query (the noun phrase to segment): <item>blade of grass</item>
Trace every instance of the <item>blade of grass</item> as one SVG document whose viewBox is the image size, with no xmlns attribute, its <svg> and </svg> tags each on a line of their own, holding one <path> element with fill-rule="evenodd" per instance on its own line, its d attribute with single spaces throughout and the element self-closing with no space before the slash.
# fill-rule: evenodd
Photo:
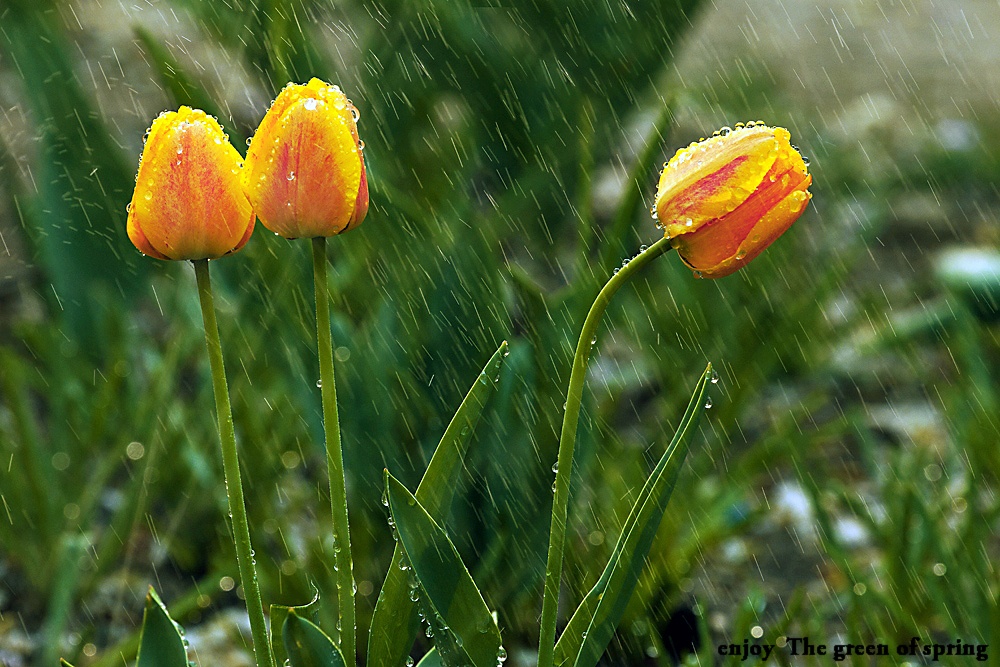
<svg viewBox="0 0 1000 667">
<path fill-rule="evenodd" d="M 221 106 L 217 104 L 206 88 L 185 70 L 177 59 L 163 46 L 161 41 L 144 28 L 138 26 L 135 30 L 135 35 L 152 60 L 160 79 L 177 104 L 190 106 L 201 109 L 214 116 L 225 119 L 228 115 Z M 232 126 L 230 130 L 234 145 L 239 146 L 245 145 L 246 137 Z"/>
</svg>

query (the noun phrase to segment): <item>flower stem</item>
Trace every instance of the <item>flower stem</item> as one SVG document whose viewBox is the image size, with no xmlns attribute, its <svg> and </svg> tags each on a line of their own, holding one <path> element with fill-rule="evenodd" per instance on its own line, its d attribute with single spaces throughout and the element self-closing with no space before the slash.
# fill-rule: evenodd
<svg viewBox="0 0 1000 667">
<path fill-rule="evenodd" d="M 557 466 L 545 580 L 537 667 L 553 667 L 558 602 L 566 534 L 567 518 L 573 458 L 584 384 L 590 355 L 600 320 L 614 294 L 635 274 L 652 260 L 671 250 L 669 239 L 663 238 L 651 245 L 616 272 L 598 294 L 584 322 L 576 350 L 566 398 L 557 459 Z"/>
<path fill-rule="evenodd" d="M 215 398 L 227 493 L 239 571 L 251 627 L 252 641 L 257 667 L 273 667 L 274 663 L 268 639 L 259 585 L 255 570 L 247 516 L 240 474 L 236 438 L 211 285 L 208 260 L 193 260 L 195 270 L 209 356 Z"/>
<path fill-rule="evenodd" d="M 356 663 L 354 587 L 345 477 L 334 372 L 327 275 L 327 261 L 324 237 L 313 238 L 312 244 L 317 321 L 317 336 L 323 413 L 332 514 L 340 623 L 340 648 L 349 665 Z"/>
</svg>

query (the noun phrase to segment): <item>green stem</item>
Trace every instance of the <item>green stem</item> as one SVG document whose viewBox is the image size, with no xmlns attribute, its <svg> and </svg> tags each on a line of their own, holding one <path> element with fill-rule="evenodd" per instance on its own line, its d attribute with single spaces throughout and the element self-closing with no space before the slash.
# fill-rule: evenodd
<svg viewBox="0 0 1000 667">
<path fill-rule="evenodd" d="M 325 237 L 313 238 L 313 257 L 317 323 L 317 336 L 323 413 L 332 514 L 340 623 L 341 651 L 350 665 L 356 663 L 354 585 L 345 477 L 336 392 L 330 318 Z"/>
<path fill-rule="evenodd" d="M 247 516 L 240 474 L 237 445 L 211 285 L 208 260 L 193 260 L 195 270 L 209 356 L 217 414 L 229 508 L 233 524 L 233 534 L 237 557 L 239 573 L 249 616 L 255 659 L 258 667 L 273 667 L 274 663 L 268 639 L 259 585 L 255 570 Z"/>
<path fill-rule="evenodd" d="M 668 238 L 663 238 L 643 251 L 614 274 L 597 296 L 584 322 L 576 350 L 566 398 L 557 461 L 557 467 L 541 620 L 538 667 L 553 667 L 559 590 L 561 579 L 573 458 L 584 384 L 591 351 L 600 320 L 612 297 L 628 280 L 648 263 L 671 249 Z"/>
</svg>

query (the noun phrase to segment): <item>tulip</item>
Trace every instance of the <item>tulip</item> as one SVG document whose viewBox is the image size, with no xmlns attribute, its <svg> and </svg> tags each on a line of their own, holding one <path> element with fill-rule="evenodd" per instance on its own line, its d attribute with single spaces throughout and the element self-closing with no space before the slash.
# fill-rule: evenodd
<svg viewBox="0 0 1000 667">
<path fill-rule="evenodd" d="M 748 123 L 680 149 L 665 166 L 660 177 L 655 202 L 655 215 L 674 249 L 698 277 L 718 278 L 731 274 L 751 261 L 788 229 L 804 210 L 811 196 L 807 189 L 812 181 L 803 158 L 789 142 L 790 135 L 786 129 L 757 123 Z"/>
<path fill-rule="evenodd" d="M 162 260 L 184 260 L 213 259 L 239 250 L 250 239 L 256 218 L 238 180 L 242 158 L 231 144 L 216 119 L 197 109 L 182 106 L 177 112 L 164 112 L 153 121 L 144 145 L 132 200 L 128 207 L 127 234 L 132 243 L 144 254 Z"/>
<path fill-rule="evenodd" d="M 339 88 L 314 78 L 304 85 L 289 84 L 280 93 L 264 117 L 250 145 L 243 175 L 244 189 L 263 225 L 284 238 L 311 238 L 332 236 L 356 227 L 363 221 L 368 209 L 368 189 L 361 141 L 357 131 L 357 111 Z"/>
</svg>

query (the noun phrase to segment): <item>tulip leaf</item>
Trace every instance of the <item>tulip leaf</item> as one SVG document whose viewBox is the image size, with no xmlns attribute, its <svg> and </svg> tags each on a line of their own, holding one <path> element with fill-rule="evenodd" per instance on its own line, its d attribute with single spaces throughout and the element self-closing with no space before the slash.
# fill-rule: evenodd
<svg viewBox="0 0 1000 667">
<path fill-rule="evenodd" d="M 74 667 L 73 665 L 64 659 L 60 659 L 60 667 Z M 419 664 L 423 665 L 423 661 Z"/>
<path fill-rule="evenodd" d="M 417 665 L 417 667 L 443 667 L 440 655 L 434 647 L 427 653 L 426 653 Z"/>
<path fill-rule="evenodd" d="M 295 608 L 289 608 L 288 612 L 283 624 L 282 636 L 289 667 L 346 667 L 344 657 L 331 638 L 324 633 L 319 627 L 310 621 L 299 616 Z"/>
<path fill-rule="evenodd" d="M 187 655 L 180 626 L 171 619 L 167 610 L 154 589 L 150 587 L 147 594 L 138 650 L 137 667 L 188 667 Z"/>
<path fill-rule="evenodd" d="M 271 634 L 270 640 L 273 656 L 277 665 L 283 665 L 287 657 L 283 637 L 284 625 L 288 616 L 293 610 L 300 616 L 305 613 L 314 613 L 319 607 L 319 595 L 318 590 L 312 601 L 305 605 L 297 606 L 289 606 L 272 604 L 269 611 Z M 335 634 L 332 639 L 337 642 L 340 638 Z"/>
<path fill-rule="evenodd" d="M 443 529 L 436 523 L 413 495 L 397 480 L 386 471 L 386 491 L 399 539 L 418 585 L 425 617 L 430 625 L 441 662 L 447 667 L 472 664 L 476 667 L 495 667 L 503 650 L 499 629 L 480 592 L 462 561 L 457 550 Z"/>
<path fill-rule="evenodd" d="M 655 467 L 638 496 L 623 527 L 621 535 L 601 576 L 573 614 L 555 647 L 555 664 L 560 666 L 589 667 L 596 665 L 611 639 L 637 584 L 690 445 L 689 437 L 704 409 L 706 391 L 713 370 L 710 363 L 698 382 L 672 441 Z"/>
<path fill-rule="evenodd" d="M 495 388 L 494 380 L 507 353 L 508 345 L 505 340 L 487 363 L 473 384 L 445 431 L 418 486 L 416 497 L 429 514 L 443 523 L 448 513 L 457 485 L 457 477 L 463 467 L 464 458 L 474 430 L 485 405 Z M 369 634 L 368 663 L 374 667 L 393 667 L 403 664 L 408 656 L 420 627 L 417 605 L 410 598 L 409 575 L 400 568 L 403 556 L 402 547 L 397 544 L 386 578 L 378 598 Z"/>
</svg>

